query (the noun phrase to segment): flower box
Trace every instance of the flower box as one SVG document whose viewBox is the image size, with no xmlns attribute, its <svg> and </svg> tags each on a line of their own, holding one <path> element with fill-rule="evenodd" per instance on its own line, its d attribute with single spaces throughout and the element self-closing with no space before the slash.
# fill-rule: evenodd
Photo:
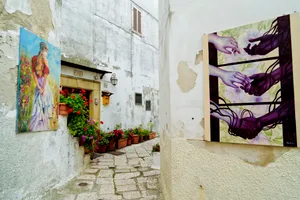
<svg viewBox="0 0 300 200">
<path fill-rule="evenodd" d="M 132 139 L 127 139 L 127 146 L 130 146 L 132 143 Z"/>
<path fill-rule="evenodd" d="M 118 141 L 118 149 L 122 148 L 127 146 L 127 139 L 123 138 L 119 140 Z"/>
<path fill-rule="evenodd" d="M 138 144 L 139 142 L 139 136 L 138 135 L 134 135 L 132 141 L 133 144 Z"/>
<path fill-rule="evenodd" d="M 63 103 L 59 103 L 59 115 L 65 116 L 69 116 L 68 115 L 69 106 L 67 104 Z"/>
</svg>

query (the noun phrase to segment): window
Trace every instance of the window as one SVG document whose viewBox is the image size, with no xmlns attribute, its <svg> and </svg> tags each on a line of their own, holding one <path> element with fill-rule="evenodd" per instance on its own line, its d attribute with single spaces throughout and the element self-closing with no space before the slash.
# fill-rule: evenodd
<svg viewBox="0 0 300 200">
<path fill-rule="evenodd" d="M 138 105 L 142 105 L 142 94 L 138 93 L 135 93 L 135 104 Z"/>
<path fill-rule="evenodd" d="M 141 13 L 137 8 L 133 7 L 133 23 L 132 27 L 133 31 L 141 35 L 142 34 L 141 27 Z"/>
<path fill-rule="evenodd" d="M 146 111 L 151 111 L 151 102 L 152 101 L 148 100 L 146 102 Z"/>
</svg>

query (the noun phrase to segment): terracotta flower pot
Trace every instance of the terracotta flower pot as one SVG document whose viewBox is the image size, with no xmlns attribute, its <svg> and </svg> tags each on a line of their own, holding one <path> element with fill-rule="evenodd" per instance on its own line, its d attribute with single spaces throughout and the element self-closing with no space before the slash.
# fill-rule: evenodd
<svg viewBox="0 0 300 200">
<path fill-rule="evenodd" d="M 105 153 L 107 148 L 107 145 L 103 146 L 99 146 L 97 152 L 100 153 Z"/>
<path fill-rule="evenodd" d="M 79 146 L 83 146 L 84 144 L 84 140 L 83 142 L 82 137 L 79 137 Z"/>
<path fill-rule="evenodd" d="M 149 136 L 149 139 L 153 139 L 156 138 L 156 133 L 155 132 L 151 132 Z"/>
<path fill-rule="evenodd" d="M 144 140 L 143 136 L 139 136 L 139 142 L 143 142 Z"/>
<path fill-rule="evenodd" d="M 109 140 L 108 149 L 108 150 L 112 151 L 116 149 L 116 142 L 112 140 L 110 142 Z"/>
<path fill-rule="evenodd" d="M 149 140 L 149 136 L 150 135 L 146 136 L 143 137 L 144 141 Z"/>
<path fill-rule="evenodd" d="M 138 135 L 134 135 L 132 141 L 133 144 L 138 144 L 139 142 L 139 136 Z"/>
<path fill-rule="evenodd" d="M 69 107 L 67 104 L 63 103 L 59 103 L 59 115 L 66 116 L 68 115 L 68 111 Z"/>
<path fill-rule="evenodd" d="M 118 149 L 122 148 L 127 146 L 127 139 L 123 138 L 119 140 L 118 141 Z"/>
<path fill-rule="evenodd" d="M 127 139 L 127 146 L 130 146 L 132 143 L 132 139 Z"/>
<path fill-rule="evenodd" d="M 149 135 L 149 140 L 153 139 L 153 134 L 151 132 Z"/>
<path fill-rule="evenodd" d="M 89 154 L 90 153 L 90 149 L 88 147 L 84 147 L 84 150 L 85 154 Z"/>
</svg>

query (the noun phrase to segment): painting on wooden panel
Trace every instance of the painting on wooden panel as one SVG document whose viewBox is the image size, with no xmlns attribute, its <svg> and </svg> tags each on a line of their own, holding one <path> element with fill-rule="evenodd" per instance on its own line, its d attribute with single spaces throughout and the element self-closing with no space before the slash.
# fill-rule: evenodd
<svg viewBox="0 0 300 200">
<path fill-rule="evenodd" d="M 17 133 L 24 132 L 32 132 L 52 130 L 56 130 L 58 127 L 58 109 L 59 99 L 60 77 L 61 64 L 60 63 L 60 49 L 52 45 L 46 41 L 32 33 L 22 28 L 20 30 L 19 59 L 17 101 Z"/>
<path fill-rule="evenodd" d="M 298 39 L 300 32 L 298 32 L 299 18 L 298 14 L 284 16 L 209 34 L 203 36 L 204 65 L 206 72 L 206 109 L 205 140 L 226 143 L 236 143 L 294 147 L 298 146 L 297 141 L 295 102 L 295 69 L 300 68 L 298 61 L 295 57 L 298 46 L 299 46 Z"/>
</svg>

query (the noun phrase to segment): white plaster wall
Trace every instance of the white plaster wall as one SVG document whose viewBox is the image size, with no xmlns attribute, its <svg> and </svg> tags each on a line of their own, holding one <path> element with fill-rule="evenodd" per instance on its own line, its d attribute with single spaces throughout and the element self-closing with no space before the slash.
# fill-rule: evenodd
<svg viewBox="0 0 300 200">
<path fill-rule="evenodd" d="M 202 126 L 203 122 L 203 63 L 195 64 L 196 54 L 202 50 L 202 35 L 208 33 L 238 26 L 270 18 L 300 10 L 300 2 L 296 0 L 285 2 L 278 0 L 259 1 L 261 0 L 245 1 L 199 0 L 193 1 L 177 0 L 160 1 L 160 93 L 160 117 L 161 145 L 162 149 L 161 156 L 162 165 L 161 169 L 162 179 L 161 183 L 164 199 L 178 200 L 199 199 L 204 200 L 267 199 L 299 199 L 300 173 L 299 169 L 300 153 L 299 149 L 272 147 L 263 147 L 239 145 L 202 142 L 204 130 Z M 183 70 L 178 68 L 180 62 L 184 63 Z M 189 78 L 196 74 L 195 81 Z M 182 80 L 180 84 L 176 83 L 178 79 Z M 187 140 L 187 138 L 192 138 L 200 140 Z"/>
<path fill-rule="evenodd" d="M 67 128 L 66 121 L 67 121 L 66 117 L 59 117 L 59 129 L 56 131 L 52 131 L 36 133 L 31 133 L 15 134 L 15 115 L 8 113 L 0 118 L 1 128 L 0 137 L 2 138 L 0 144 L 0 152 L 1 156 L 0 163 L 0 199 L 13 200 L 18 200 L 22 199 L 35 200 L 40 198 L 49 190 L 64 184 L 84 169 L 84 149 L 80 147 L 77 139 L 71 136 Z"/>
<path fill-rule="evenodd" d="M 145 127 L 151 119 L 155 124 L 155 129 L 158 129 L 158 69 L 159 71 L 158 62 L 158 0 L 151 1 L 143 0 L 136 1 L 126 0 L 113 1 L 109 0 L 98 0 L 78 1 L 69 1 L 63 1 L 62 11 L 63 15 L 61 41 L 63 55 L 68 58 L 86 60 L 99 68 L 115 72 L 119 81 L 117 86 L 113 86 L 110 82 L 110 75 L 105 75 L 102 81 L 101 89 L 110 91 L 114 93 L 110 99 L 110 104 L 106 106 L 101 105 L 101 120 L 104 121 L 103 130 L 112 130 L 116 123 L 122 123 L 125 128 L 129 128 L 143 124 Z M 142 14 L 142 38 L 131 31 L 132 23 L 132 6 L 138 7 Z M 143 94 L 143 105 L 135 106 L 135 92 Z M 151 100 L 152 106 L 152 111 L 145 111 L 145 100 Z"/>
<path fill-rule="evenodd" d="M 22 199 L 35 200 L 40 198 L 50 189 L 63 184 L 83 170 L 85 163 L 83 146 L 79 148 L 78 141 L 70 135 L 67 129 L 65 116 L 59 118 L 59 129 L 55 131 L 15 134 L 16 120 L 16 95 L 19 46 L 19 27 L 23 26 L 38 35 L 59 47 L 60 45 L 60 26 L 61 6 L 58 1 L 54 0 L 41 2 L 36 0 L 22 2 L 22 4 L 17 0 L 12 0 L 6 1 L 0 0 L 0 4 L 5 6 L 0 15 L 1 20 L 0 37 L 0 139 L 0 200 L 18 200 Z M 47 11 L 41 15 L 38 12 Z"/>
</svg>

